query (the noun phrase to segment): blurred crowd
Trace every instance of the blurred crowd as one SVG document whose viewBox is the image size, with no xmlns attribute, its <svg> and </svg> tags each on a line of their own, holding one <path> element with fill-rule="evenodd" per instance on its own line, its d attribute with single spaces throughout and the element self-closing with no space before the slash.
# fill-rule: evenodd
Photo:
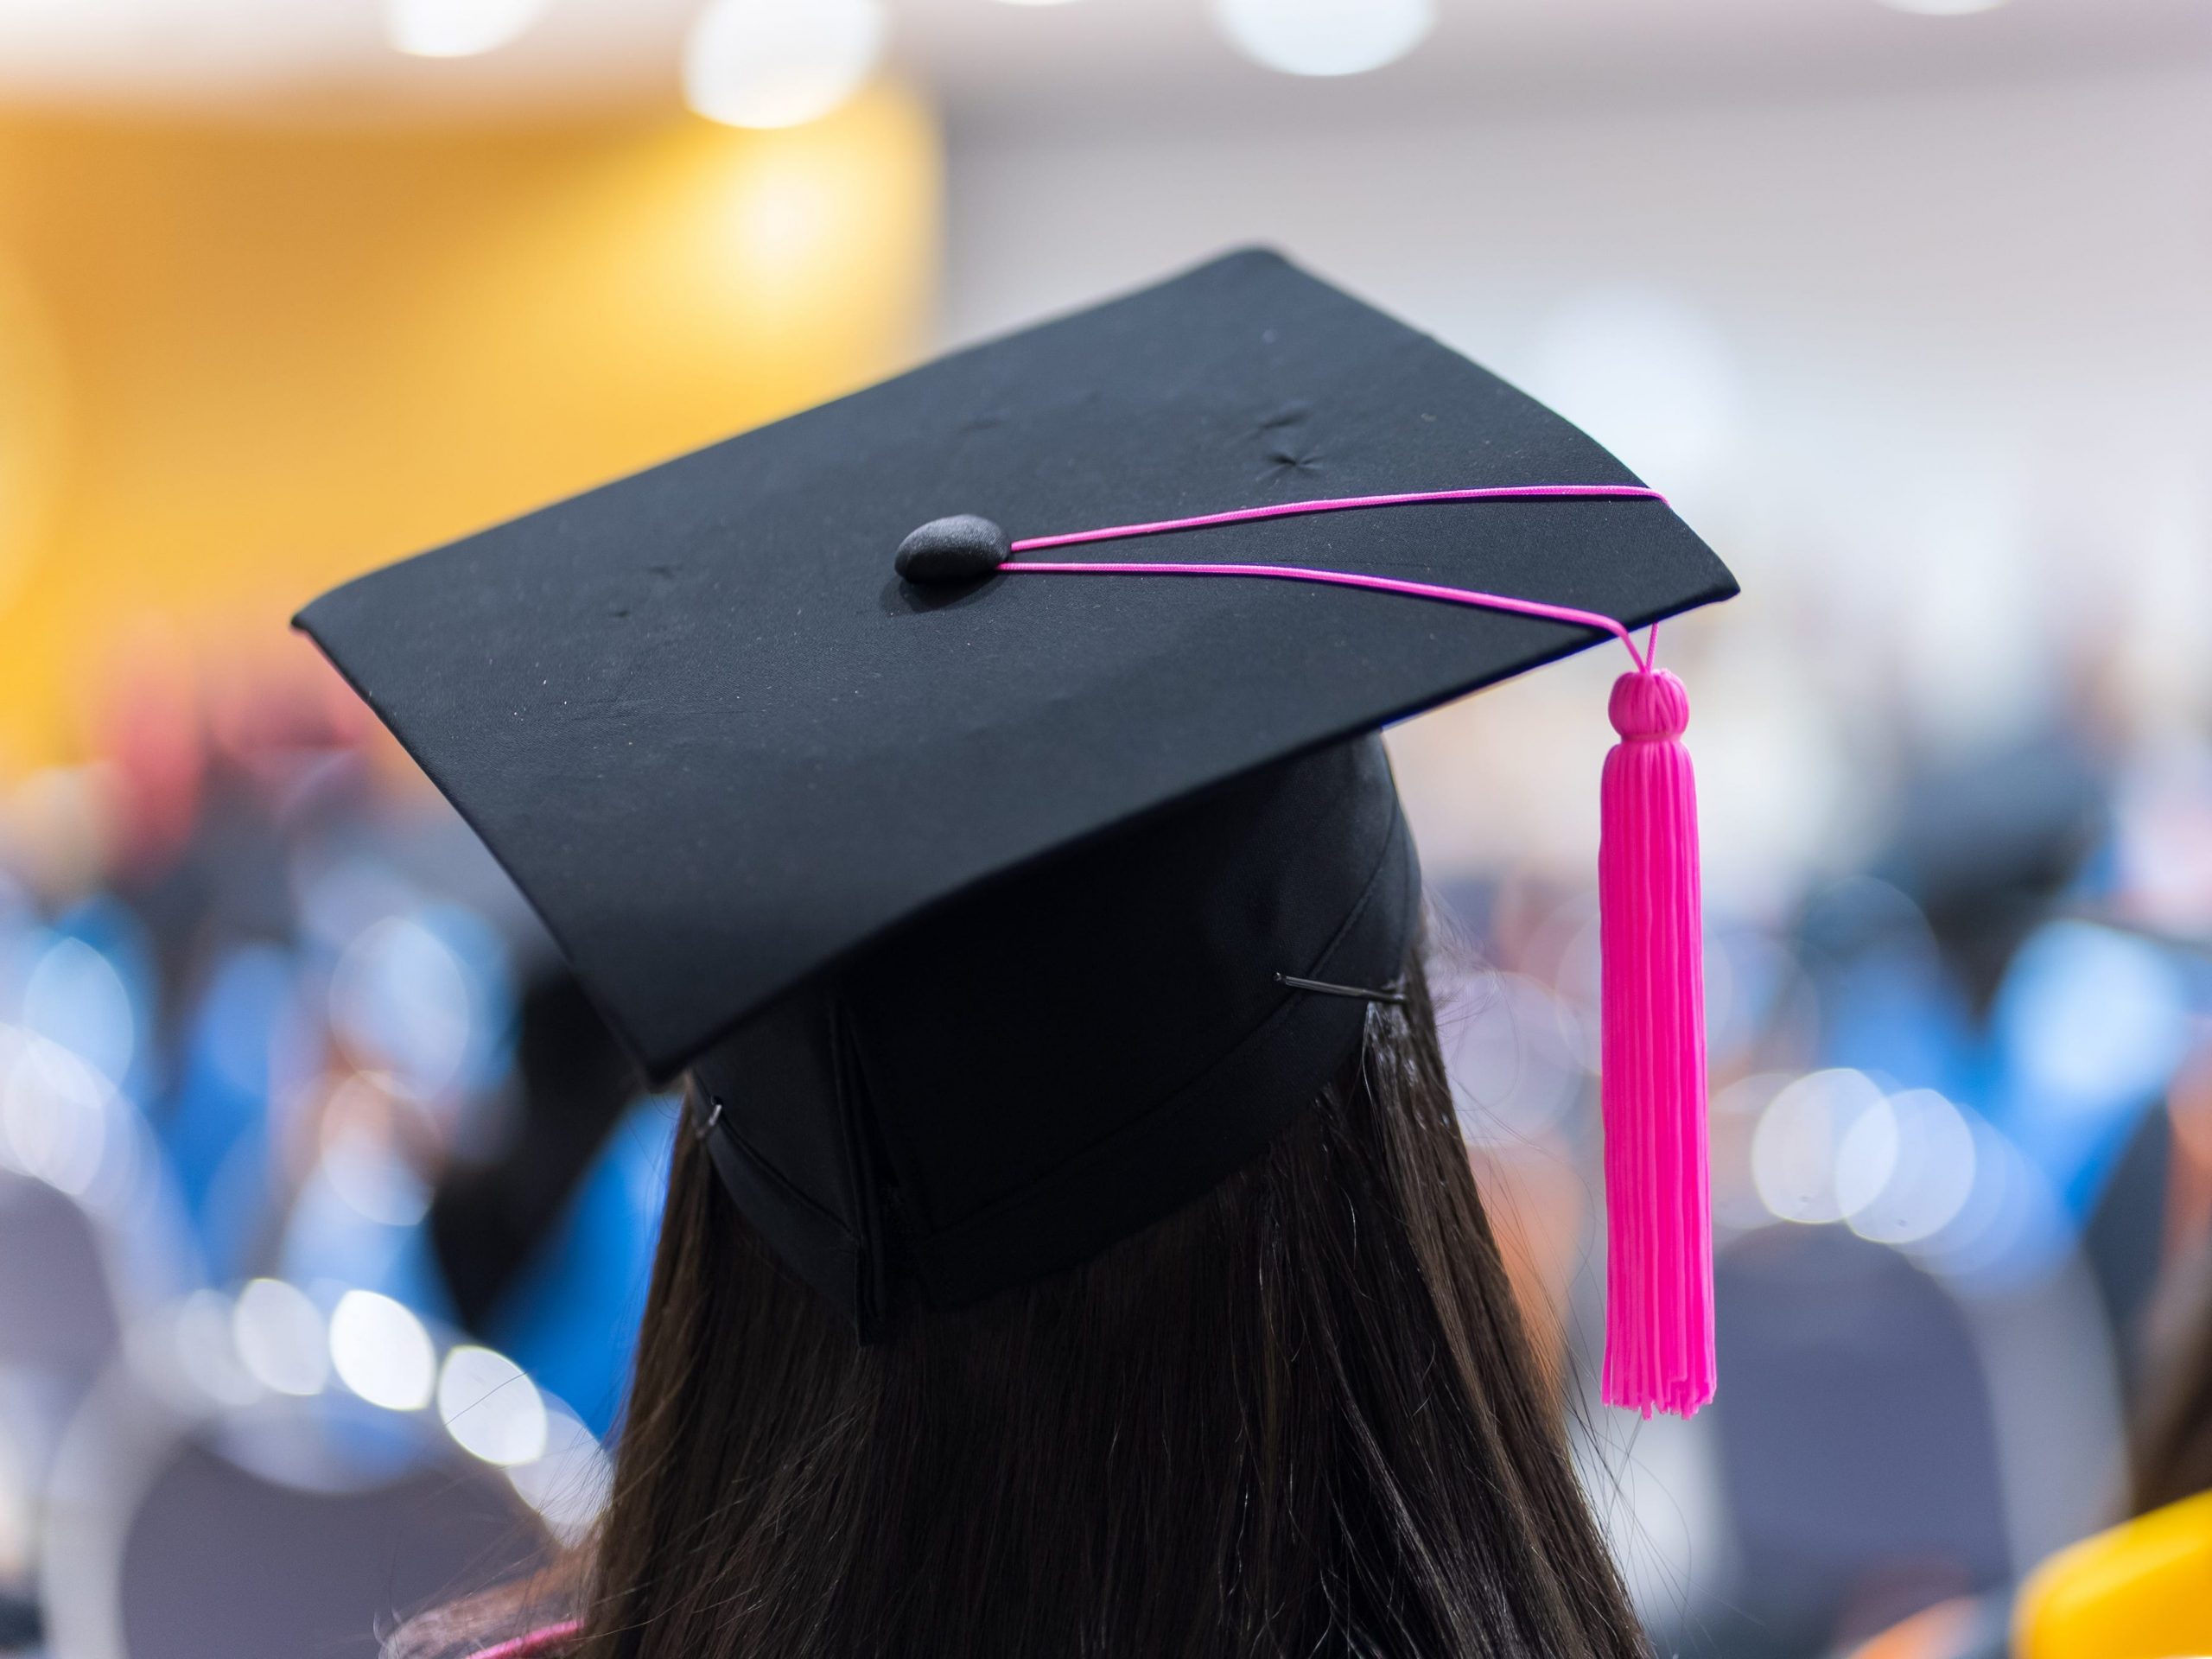
<svg viewBox="0 0 2212 1659">
<path fill-rule="evenodd" d="M 645 1286 L 675 1103 L 644 1089 L 488 855 L 308 652 L 219 677 L 153 642 L 111 680 L 92 760 L 25 776 L 6 793 L 0 886 L 0 1645 L 135 1656 L 289 1649 L 367 1653 L 379 1618 L 511 1568 L 591 1522 Z M 1708 967 L 1723 1382 L 1719 1402 L 1689 1424 L 1633 1422 L 1595 1406 L 1595 898 L 1534 865 L 1451 874 L 1436 884 L 1446 1039 L 1471 1145 L 1532 1325 L 1572 1402 L 1585 1471 L 1663 1651 L 1750 1657 L 1840 1653 L 1916 1614 L 1953 1632 L 2002 1620 L 2010 1589 L 2044 1555 L 2114 1519 L 2212 1483 L 2196 1414 L 2212 1351 L 2212 753 L 2193 739 L 2120 746 L 2059 728 L 1936 763 L 1911 764 L 1863 868 L 1814 876 L 1773 916 L 1712 915 Z M 369 1545 L 398 1516 L 407 1546 Z"/>
<path fill-rule="evenodd" d="M 0 885 L 0 1580 L 11 1600 L 5 1636 L 72 1652 L 280 1651 L 307 1630 L 365 1651 L 376 1618 L 448 1588 L 456 1572 L 492 1574 L 589 1522 L 647 1271 L 672 1107 L 640 1091 L 613 1044 L 473 836 L 371 735 L 374 721 L 305 650 L 213 696 L 155 650 L 118 679 L 98 759 L 29 777 L 10 797 L 9 868 Z M 273 1639 L 239 1648 L 244 1609 Z M 416 1540 L 407 1560 L 391 1560 L 389 1535 Z"/>
</svg>

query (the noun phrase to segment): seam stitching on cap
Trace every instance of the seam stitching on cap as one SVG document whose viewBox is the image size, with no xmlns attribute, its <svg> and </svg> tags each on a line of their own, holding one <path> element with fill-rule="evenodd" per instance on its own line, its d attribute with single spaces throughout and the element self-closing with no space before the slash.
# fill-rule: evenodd
<svg viewBox="0 0 2212 1659">
<path fill-rule="evenodd" d="M 855 1251 L 861 1248 L 861 1241 L 842 1220 L 783 1175 L 737 1132 L 726 1116 L 710 1133 L 726 1138 L 733 1153 L 742 1158 L 748 1168 L 782 1195 L 824 1223 Z"/>
</svg>

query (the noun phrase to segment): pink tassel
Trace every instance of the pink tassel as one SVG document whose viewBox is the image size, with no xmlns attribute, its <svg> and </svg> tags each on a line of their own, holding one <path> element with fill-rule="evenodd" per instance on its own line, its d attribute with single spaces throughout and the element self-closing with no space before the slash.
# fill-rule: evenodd
<svg viewBox="0 0 2212 1659">
<path fill-rule="evenodd" d="M 1620 739 L 1604 765 L 1599 880 L 1603 995 L 1601 1085 L 1608 1219 L 1608 1307 L 1602 1398 L 1649 1417 L 1656 1410 L 1689 1416 L 1713 1396 L 1716 1366 L 1707 1135 L 1700 893 L 1694 782 L 1689 754 L 1680 740 L 1689 715 L 1685 689 L 1673 674 L 1641 666 L 1615 682 L 1608 713 Z"/>
</svg>

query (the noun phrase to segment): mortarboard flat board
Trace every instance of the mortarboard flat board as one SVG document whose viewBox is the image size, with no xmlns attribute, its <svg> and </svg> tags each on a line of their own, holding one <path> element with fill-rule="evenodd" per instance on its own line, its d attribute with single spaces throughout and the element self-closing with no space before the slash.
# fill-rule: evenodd
<svg viewBox="0 0 2212 1659">
<path fill-rule="evenodd" d="M 887 955 L 928 945 L 906 976 L 942 978 L 928 1022 L 887 988 L 862 1018 L 845 995 L 840 1026 L 910 1024 L 868 1077 L 899 1070 L 961 1018 L 985 1046 L 1012 1025 L 1133 1030 L 1112 988 L 1185 944 L 1171 914 L 1138 938 L 1092 915 L 1083 992 L 995 1013 L 1036 965 L 977 947 L 960 920 L 1031 880 L 1027 916 L 1075 892 L 1144 830 L 1297 772 L 1324 797 L 1389 795 L 1388 772 L 1350 739 L 1601 639 L 1571 623 L 1300 581 L 987 578 L 944 588 L 902 581 L 892 556 L 918 524 L 980 514 L 1015 538 L 1340 498 L 1544 485 L 1636 486 L 1634 476 L 1573 425 L 1446 347 L 1266 251 L 1243 251 L 1114 302 L 969 350 L 361 578 L 315 601 L 297 619 L 486 842 L 537 910 L 612 1025 L 652 1076 L 668 1077 L 832 981 L 856 986 Z M 1111 555 L 1295 567 L 1518 596 L 1643 626 L 1736 591 L 1726 568 L 1661 500 L 1630 496 L 1424 503 L 1233 522 L 1109 549 Z M 953 1128 L 932 1177 L 927 1104 L 912 1104 L 893 1129 L 845 1125 L 815 1151 L 765 1152 L 805 1110 L 763 1108 L 749 1141 L 755 1219 L 783 1200 L 819 1211 L 830 1255 L 769 1233 L 800 1269 L 850 1306 L 848 1255 L 885 1272 L 870 1160 L 951 1199 L 904 1227 L 937 1236 L 1042 1192 L 1045 1210 L 1080 1211 L 1052 1181 L 1174 1091 L 1090 1103 L 1031 1077 Z M 1147 1188 L 1033 1250 L 1016 1224 L 982 1249 L 996 1268 L 954 1272 L 905 1241 L 928 1300 L 962 1300 L 1088 1253 L 1197 1191 L 1253 1148 L 1243 1136 L 1160 1179 L 1136 1149 L 1122 1174 L 1071 1179 Z M 1004 1169 L 964 1185 L 948 1167 L 1003 1154 Z M 1229 998 L 1223 1044 L 1261 1010 Z M 1049 1117 L 1045 1146 L 992 1148 Z M 831 1092 L 868 1092 L 832 1063 Z M 1306 882 L 1285 849 L 1280 884 Z M 1295 998 L 1269 979 L 1265 1007 Z"/>
</svg>

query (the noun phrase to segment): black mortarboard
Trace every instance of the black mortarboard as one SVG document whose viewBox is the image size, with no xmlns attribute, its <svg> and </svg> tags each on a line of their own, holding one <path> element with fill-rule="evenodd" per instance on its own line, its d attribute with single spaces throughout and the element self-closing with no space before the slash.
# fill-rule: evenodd
<svg viewBox="0 0 2212 1659">
<path fill-rule="evenodd" d="M 793 1267 L 868 1324 L 907 1288 L 933 1304 L 961 1303 L 1082 1259 L 1190 1198 L 1253 1155 L 1357 1047 L 1366 1005 L 1276 976 L 1376 988 L 1397 974 L 1413 938 L 1418 875 L 1375 732 L 1389 721 L 1592 644 L 1588 627 L 1306 582 L 988 575 L 1006 539 L 1332 498 L 1535 485 L 1635 486 L 1620 464 L 1566 422 L 1444 346 L 1265 252 L 1240 252 L 1126 298 L 975 348 L 360 579 L 316 601 L 298 619 L 505 863 L 648 1073 L 693 1067 L 713 1107 L 715 1160 L 736 1199 Z M 1113 548 L 1112 555 L 1306 567 L 1516 595 L 1641 625 L 1734 592 L 1729 572 L 1663 503 L 1643 497 L 1433 502 L 1234 523 Z"/>
</svg>

